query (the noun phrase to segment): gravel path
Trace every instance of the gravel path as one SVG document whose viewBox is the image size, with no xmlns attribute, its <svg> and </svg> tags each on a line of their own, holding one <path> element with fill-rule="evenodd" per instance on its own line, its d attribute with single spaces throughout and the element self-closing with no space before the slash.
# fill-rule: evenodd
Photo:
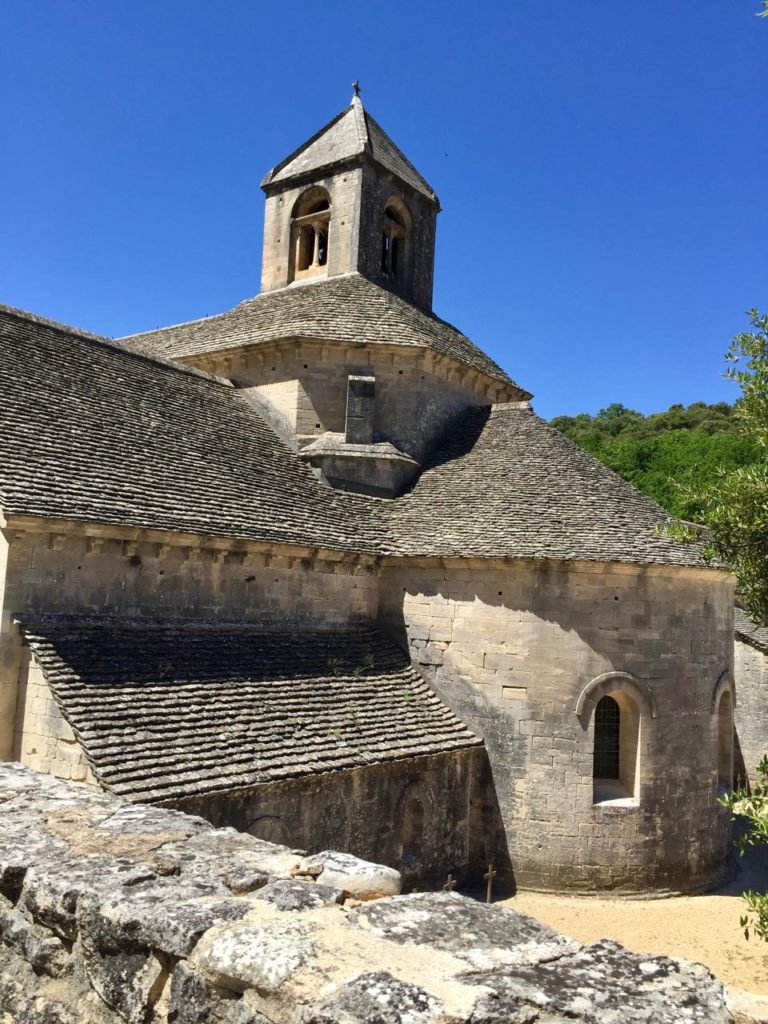
<svg viewBox="0 0 768 1024">
<path fill-rule="evenodd" d="M 683 957 L 703 963 L 725 984 L 753 993 L 768 995 L 768 942 L 752 939 L 745 941 L 738 919 L 746 911 L 741 892 L 747 888 L 768 892 L 768 848 L 752 849 L 739 864 L 739 873 L 733 882 L 711 894 L 654 900 L 629 900 L 562 896 L 523 892 L 504 902 L 515 909 L 530 915 L 583 942 L 592 942 L 601 938 L 612 938 L 635 951 Z"/>
</svg>

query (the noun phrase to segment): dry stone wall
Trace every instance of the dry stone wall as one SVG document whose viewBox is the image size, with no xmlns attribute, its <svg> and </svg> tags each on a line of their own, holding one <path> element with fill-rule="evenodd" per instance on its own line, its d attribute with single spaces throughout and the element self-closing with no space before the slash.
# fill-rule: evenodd
<svg viewBox="0 0 768 1024">
<path fill-rule="evenodd" d="M 440 1024 L 732 1024 L 722 987 L 702 965 L 631 953 L 608 941 L 585 947 L 512 910 L 485 906 L 452 892 L 397 896 L 397 872 L 331 852 L 312 857 L 172 811 L 124 803 L 83 786 L 63 783 L 12 763 L 0 769 L 0 1016 L 13 1024 Z"/>
<path fill-rule="evenodd" d="M 386 564 L 382 574 L 381 624 L 410 647 L 413 661 L 462 720 L 485 741 L 502 828 L 497 837 L 496 858 L 509 851 L 508 869 L 519 886 L 546 889 L 690 890 L 713 883 L 729 859 L 728 813 L 717 804 L 717 732 L 711 697 L 721 676 L 731 671 L 733 616 L 731 582 L 703 572 L 588 563 L 548 563 L 415 560 Z M 594 716 L 576 714 L 579 695 L 591 681 L 618 672 L 637 681 L 636 692 L 650 695 L 641 715 L 637 789 L 632 798 L 596 803 L 593 787 Z"/>
</svg>

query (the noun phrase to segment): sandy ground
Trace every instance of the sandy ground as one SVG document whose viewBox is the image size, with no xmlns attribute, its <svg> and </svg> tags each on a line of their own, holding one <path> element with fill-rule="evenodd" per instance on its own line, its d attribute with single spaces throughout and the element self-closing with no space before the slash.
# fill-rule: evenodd
<svg viewBox="0 0 768 1024">
<path fill-rule="evenodd" d="M 735 880 L 716 892 L 704 895 L 653 900 L 631 900 L 566 897 L 525 892 L 503 902 L 583 942 L 590 942 L 603 938 L 614 939 L 633 951 L 683 957 L 705 964 L 724 984 L 761 995 L 768 995 L 768 943 L 754 938 L 745 940 L 738 921 L 746 909 L 741 893 L 744 889 L 768 892 L 768 849 L 752 849 L 739 863 L 739 871 Z"/>
</svg>

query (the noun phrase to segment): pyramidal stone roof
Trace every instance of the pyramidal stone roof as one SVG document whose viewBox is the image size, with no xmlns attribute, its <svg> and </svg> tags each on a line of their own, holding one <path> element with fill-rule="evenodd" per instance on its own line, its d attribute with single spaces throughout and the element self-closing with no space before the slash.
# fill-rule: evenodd
<svg viewBox="0 0 768 1024">
<path fill-rule="evenodd" d="M 21 624 L 62 712 L 78 738 L 99 781 L 111 791 L 132 800 L 154 803 L 239 790 L 335 770 L 348 770 L 384 762 L 476 747 L 482 744 L 434 694 L 398 648 L 374 630 L 328 632 L 287 630 L 240 625 L 134 623 L 63 618 Z"/>
<path fill-rule="evenodd" d="M 678 543 L 665 530 L 671 515 L 534 414 L 526 402 L 471 409 L 452 426 L 412 490 L 395 500 L 374 499 L 326 487 L 274 432 L 242 394 L 229 383 L 20 312 L 0 307 L 0 500 L 6 515 L 29 515 L 114 524 L 375 555 L 570 560 L 702 567 L 699 545 Z"/>
<path fill-rule="evenodd" d="M 515 384 L 496 363 L 455 327 L 373 283 L 359 274 L 353 273 L 266 292 L 243 302 L 230 311 L 203 319 L 122 338 L 120 343 L 133 350 L 170 359 L 182 359 L 206 353 L 294 338 L 314 339 L 348 344 L 385 344 L 430 349 L 515 388 L 522 398 L 531 395 Z"/>
<path fill-rule="evenodd" d="M 354 96 L 350 105 L 295 151 L 269 172 L 262 181 L 262 188 L 268 191 L 271 187 L 339 165 L 367 158 L 389 171 L 407 185 L 440 207 L 435 192 L 383 129 L 363 107 L 359 96 Z"/>
<path fill-rule="evenodd" d="M 398 555 L 449 557 L 489 557 L 667 564 L 702 568 L 700 545 L 679 543 L 664 530 L 674 517 L 536 415 L 525 402 L 469 410 L 435 454 L 408 494 L 389 504 L 388 527 Z"/>
</svg>

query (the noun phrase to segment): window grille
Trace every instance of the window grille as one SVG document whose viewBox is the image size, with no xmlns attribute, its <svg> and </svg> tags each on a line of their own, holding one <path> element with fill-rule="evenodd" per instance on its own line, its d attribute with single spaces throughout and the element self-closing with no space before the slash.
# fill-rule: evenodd
<svg viewBox="0 0 768 1024">
<path fill-rule="evenodd" d="M 603 779 L 619 779 L 620 725 L 620 709 L 616 700 L 609 696 L 605 696 L 598 702 L 595 711 L 594 748 L 593 777 Z"/>
</svg>

